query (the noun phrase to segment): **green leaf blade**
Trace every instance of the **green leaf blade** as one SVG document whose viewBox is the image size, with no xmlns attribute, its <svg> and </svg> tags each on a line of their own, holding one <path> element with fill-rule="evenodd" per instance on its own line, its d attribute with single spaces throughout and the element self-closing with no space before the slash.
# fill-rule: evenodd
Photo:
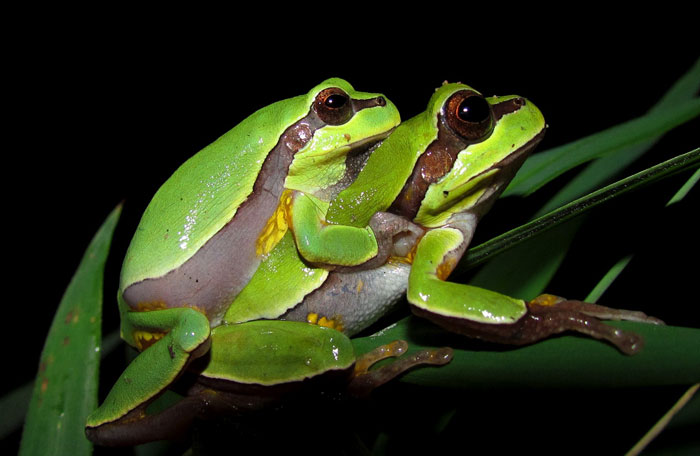
<svg viewBox="0 0 700 456">
<path fill-rule="evenodd" d="M 491 255 L 498 253 L 527 240 L 540 233 L 582 214 L 604 202 L 622 195 L 627 192 L 650 185 L 660 180 L 699 166 L 700 162 L 700 148 L 680 155 L 627 177 L 556 209 L 514 229 L 472 248 L 468 251 L 465 266 L 460 266 L 460 269 L 477 265 L 483 262 Z M 697 170 L 668 204 L 679 201 L 688 193 L 700 176 Z M 515 270 L 518 265 L 511 265 L 511 269 Z"/>
<path fill-rule="evenodd" d="M 103 273 L 112 235 L 122 209 L 118 206 L 107 218 L 89 245 L 78 268 L 61 301 L 45 343 L 22 437 L 20 452 L 22 456 L 51 454 L 76 456 L 91 454 L 92 444 L 85 438 L 84 429 L 86 416 L 96 408 L 100 351 Z"/>
<path fill-rule="evenodd" d="M 573 142 L 535 155 L 527 160 L 504 193 L 504 196 L 515 195 L 527 196 L 565 172 L 591 160 L 618 153 L 622 149 L 629 148 L 659 137 L 670 130 L 691 120 L 700 115 L 700 99 L 692 99 L 671 108 L 655 110 L 646 115 Z"/>
<path fill-rule="evenodd" d="M 657 139 L 670 130 L 697 117 L 700 113 L 700 99 L 694 98 L 700 89 L 700 58 L 690 70 L 677 81 L 649 111 L 646 115 L 640 117 L 559 147 L 538 153 L 528 159 L 505 191 L 503 196 L 514 195 L 527 196 L 563 173 L 577 166 L 597 158 L 598 160 L 573 179 L 540 213 L 544 213 L 559 205 L 564 204 L 602 184 L 647 151 Z"/>
</svg>

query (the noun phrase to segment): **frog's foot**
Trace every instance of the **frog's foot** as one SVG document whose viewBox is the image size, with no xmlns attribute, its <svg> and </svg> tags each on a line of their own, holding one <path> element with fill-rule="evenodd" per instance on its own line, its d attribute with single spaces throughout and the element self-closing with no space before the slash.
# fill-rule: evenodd
<svg viewBox="0 0 700 456">
<path fill-rule="evenodd" d="M 607 340 L 625 354 L 633 355 L 643 348 L 644 341 L 640 335 L 605 324 L 602 319 L 627 320 L 659 324 L 664 324 L 661 320 L 647 316 L 641 312 L 614 309 L 586 302 L 569 300 L 551 295 L 542 295 L 527 303 L 527 313 L 515 322 L 507 324 L 493 324 L 478 322 L 464 318 L 442 316 L 414 306 L 413 311 L 416 315 L 426 318 L 453 332 L 496 343 L 516 345 L 524 345 L 533 343 L 553 335 L 568 331 L 574 331 L 594 338 Z"/>
<path fill-rule="evenodd" d="M 583 313 L 601 320 L 621 320 L 664 325 L 663 321 L 657 318 L 648 316 L 644 312 L 612 308 L 582 301 L 570 300 L 550 294 L 544 294 L 537 297 L 528 303 L 528 308 L 531 309 L 536 306 L 544 307 L 555 306 L 559 309 L 567 309 Z"/>
<path fill-rule="evenodd" d="M 538 330 L 548 332 L 552 334 L 570 330 L 585 334 L 595 338 L 606 340 L 614 345 L 625 354 L 632 355 L 638 352 L 644 346 L 644 340 L 640 335 L 604 324 L 601 320 L 624 320 L 656 324 L 665 324 L 660 319 L 648 316 L 642 312 L 611 308 L 592 303 L 574 300 L 570 300 L 552 295 L 543 294 L 526 304 L 529 311 L 525 318 L 524 327 L 534 326 L 539 327 L 533 330 L 533 334 L 537 334 Z"/>
<path fill-rule="evenodd" d="M 423 365 L 443 365 L 449 363 L 453 356 L 453 350 L 448 347 L 422 350 L 405 356 L 408 346 L 405 341 L 399 340 L 380 346 L 369 352 L 359 357 L 356 361 L 354 371 L 348 389 L 350 393 L 356 396 L 367 396 L 373 389 L 390 381 L 413 367 Z M 401 357 L 388 365 L 373 370 L 369 369 L 378 362 L 389 357 Z"/>
</svg>

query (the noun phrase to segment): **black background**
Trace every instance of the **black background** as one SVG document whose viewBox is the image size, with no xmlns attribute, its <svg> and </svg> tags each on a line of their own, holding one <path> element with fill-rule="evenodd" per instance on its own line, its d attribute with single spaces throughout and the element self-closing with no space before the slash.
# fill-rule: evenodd
<svg viewBox="0 0 700 456">
<path fill-rule="evenodd" d="M 12 298 L 5 301 L 5 327 L 14 343 L 4 350 L 5 362 L 15 374 L 3 377 L 3 392 L 32 380 L 53 313 L 90 239 L 110 211 L 122 201 L 125 206 L 114 242 L 105 285 L 105 333 L 116 327 L 115 292 L 120 260 L 141 213 L 157 188 L 185 160 L 255 110 L 277 100 L 301 94 L 325 78 L 335 76 L 346 78 L 359 90 L 382 92 L 397 105 L 405 120 L 423 109 L 433 90 L 445 80 L 466 82 L 486 94 L 520 94 L 535 102 L 544 114 L 550 128 L 539 150 L 551 148 L 643 114 L 698 58 L 696 51 L 671 48 L 668 42 L 641 43 L 624 36 L 596 44 L 514 34 L 507 47 L 483 35 L 475 42 L 460 44 L 441 35 L 409 44 L 377 37 L 375 41 L 347 43 L 324 50 L 294 38 L 280 46 L 219 42 L 217 47 L 165 36 L 146 42 L 125 42 L 126 30 L 106 39 L 95 31 L 44 36 L 33 48 L 18 53 L 7 105 L 11 114 L 6 139 L 4 242 L 10 249 L 5 285 Z M 662 205 L 690 175 L 686 174 L 600 212 L 608 225 L 590 225 L 590 244 L 599 239 L 619 248 L 611 257 L 640 245 L 646 253 L 635 267 L 634 283 L 623 283 L 619 288 L 640 290 L 634 297 L 612 295 L 636 308 L 639 301 L 664 301 L 658 316 L 675 325 L 698 327 L 697 311 L 687 310 L 688 301 L 695 302 L 693 280 L 697 275 L 697 221 L 687 216 L 697 205 L 697 194 L 679 211 L 668 211 L 664 223 L 645 221 L 643 214 L 652 204 Z M 635 170 L 698 147 L 697 122 L 667 137 Z M 553 292 L 581 298 L 599 276 L 596 257 L 586 256 L 586 243 L 572 251 L 573 261 L 591 264 L 591 277 L 556 277 Z M 484 236 L 526 220 L 529 211 L 504 200 L 509 214 L 498 216 L 498 203 L 484 222 Z M 640 216 L 637 233 L 615 232 L 616 222 Z M 616 236 L 607 240 L 610 229 Z"/>
</svg>

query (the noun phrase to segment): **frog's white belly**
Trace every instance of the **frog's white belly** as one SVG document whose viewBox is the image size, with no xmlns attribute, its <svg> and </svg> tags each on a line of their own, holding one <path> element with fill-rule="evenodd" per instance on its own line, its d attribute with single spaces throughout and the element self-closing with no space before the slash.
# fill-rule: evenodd
<svg viewBox="0 0 700 456">
<path fill-rule="evenodd" d="M 309 314 L 317 314 L 319 318 L 324 317 L 331 319 L 341 324 L 344 332 L 350 336 L 366 328 L 388 312 L 400 299 L 406 291 L 411 267 L 407 264 L 398 262 L 390 262 L 378 268 L 354 272 L 331 273 L 328 278 L 322 286 L 305 297 L 304 301 L 280 318 L 286 320 L 307 321 Z"/>
</svg>

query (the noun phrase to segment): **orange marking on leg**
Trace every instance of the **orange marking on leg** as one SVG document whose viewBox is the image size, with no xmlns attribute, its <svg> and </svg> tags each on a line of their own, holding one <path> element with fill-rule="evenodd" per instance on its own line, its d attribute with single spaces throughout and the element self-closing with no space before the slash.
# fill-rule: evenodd
<svg viewBox="0 0 700 456">
<path fill-rule="evenodd" d="M 549 306 L 553 306 L 560 302 L 564 301 L 564 299 L 560 297 L 550 294 L 543 294 L 538 296 L 529 302 L 530 305 Z"/>
<path fill-rule="evenodd" d="M 457 261 L 455 258 L 450 257 L 439 265 L 436 272 L 437 277 L 441 280 L 446 280 L 454 269 L 456 267 Z"/>
</svg>

